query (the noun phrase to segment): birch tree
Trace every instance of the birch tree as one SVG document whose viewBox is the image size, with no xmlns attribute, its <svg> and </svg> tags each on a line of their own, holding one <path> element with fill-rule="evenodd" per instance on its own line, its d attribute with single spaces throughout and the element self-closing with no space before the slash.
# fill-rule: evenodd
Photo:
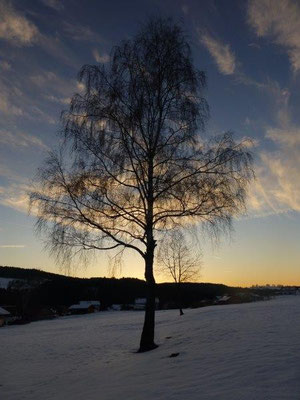
<svg viewBox="0 0 300 400">
<path fill-rule="evenodd" d="M 155 280 L 153 272 L 153 263 L 157 242 L 163 233 L 176 227 L 203 222 L 210 224 L 230 224 L 233 217 L 243 210 L 247 184 L 251 178 L 251 156 L 244 142 L 236 143 L 229 132 L 211 141 L 204 141 L 201 135 L 208 116 L 208 106 L 203 94 L 206 81 L 205 74 L 194 67 L 190 46 L 182 28 L 171 20 L 158 18 L 148 21 L 133 38 L 126 40 L 112 49 L 110 64 L 84 65 L 79 73 L 79 79 L 85 92 L 74 94 L 69 109 L 62 113 L 62 139 L 59 151 L 53 151 L 40 169 L 36 187 L 31 194 L 31 203 L 37 214 L 37 226 L 45 234 L 50 250 L 64 260 L 70 260 L 74 255 L 93 251 L 119 251 L 130 249 L 138 253 L 144 261 L 145 277 L 148 292 L 144 323 L 140 343 L 140 352 L 157 348 L 154 339 L 155 315 Z"/>
<path fill-rule="evenodd" d="M 198 280 L 200 276 L 201 256 L 199 252 L 196 248 L 192 248 L 187 242 L 183 233 L 179 230 L 174 230 L 164 238 L 159 248 L 157 259 L 157 269 L 160 274 L 165 277 L 171 277 L 175 284 L 177 289 L 177 300 L 180 316 L 184 314 L 182 302 L 182 283 L 190 282 L 194 282 Z"/>
</svg>

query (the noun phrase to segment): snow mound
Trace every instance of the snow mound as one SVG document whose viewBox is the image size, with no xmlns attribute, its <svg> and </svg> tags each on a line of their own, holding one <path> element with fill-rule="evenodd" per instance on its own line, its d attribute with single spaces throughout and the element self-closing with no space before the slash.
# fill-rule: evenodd
<svg viewBox="0 0 300 400">
<path fill-rule="evenodd" d="M 1 356 L 0 391 L 2 400 L 118 400 L 122 398 L 129 400 L 272 400 L 300 400 L 300 296 L 287 296 L 268 301 L 238 305 L 218 306 L 189 310 L 180 318 L 176 310 L 161 311 L 157 312 L 156 342 L 160 345 L 157 350 L 140 354 L 136 354 L 143 321 L 143 313 L 129 312 L 105 312 L 79 316 L 66 317 L 50 321 L 42 321 L 22 326 L 8 326 L 0 330 Z"/>
<path fill-rule="evenodd" d="M 11 282 L 15 280 L 16 279 L 10 278 L 6 278 L 0 277 L 0 288 L 3 289 L 7 289 L 10 283 Z"/>
</svg>

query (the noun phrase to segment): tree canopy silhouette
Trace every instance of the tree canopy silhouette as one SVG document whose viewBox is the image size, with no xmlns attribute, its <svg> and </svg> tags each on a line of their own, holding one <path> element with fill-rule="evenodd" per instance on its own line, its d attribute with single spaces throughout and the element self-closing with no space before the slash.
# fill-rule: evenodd
<svg viewBox="0 0 300 400">
<path fill-rule="evenodd" d="M 31 193 L 31 201 L 38 215 L 37 227 L 45 231 L 51 250 L 64 259 L 69 259 L 79 252 L 94 250 L 132 249 L 141 255 L 145 263 L 145 275 L 148 291 L 144 324 L 140 344 L 140 351 L 147 351 L 156 347 L 154 340 L 155 310 L 155 281 L 153 273 L 153 261 L 156 246 L 161 234 L 167 230 L 203 221 L 214 226 L 230 223 L 232 217 L 241 211 L 244 205 L 246 187 L 251 177 L 251 157 L 245 143 L 236 143 L 229 132 L 210 141 L 204 141 L 200 135 L 208 115 L 208 106 L 203 96 L 206 79 L 205 74 L 194 67 L 189 44 L 181 27 L 169 19 L 158 18 L 149 20 L 133 38 L 123 42 L 112 50 L 110 62 L 106 65 L 84 65 L 79 74 L 79 79 L 85 88 L 83 93 L 75 94 L 71 100 L 70 109 L 62 113 L 63 139 L 60 150 L 51 154 L 40 171 L 36 190 Z"/>
</svg>

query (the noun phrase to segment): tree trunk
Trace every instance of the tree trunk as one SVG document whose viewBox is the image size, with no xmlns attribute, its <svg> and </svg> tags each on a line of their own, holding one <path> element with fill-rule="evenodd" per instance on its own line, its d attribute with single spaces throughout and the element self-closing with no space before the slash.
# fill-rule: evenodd
<svg viewBox="0 0 300 400">
<path fill-rule="evenodd" d="M 153 240 L 153 244 L 148 251 L 145 257 L 145 275 L 147 287 L 147 298 L 145 314 L 144 323 L 140 344 L 139 352 L 145 352 L 154 349 L 158 347 L 154 341 L 155 315 L 155 291 L 156 285 L 153 273 L 153 269 L 154 251 L 155 243 Z"/>
<path fill-rule="evenodd" d="M 155 281 L 153 273 L 154 253 L 156 245 L 153 235 L 153 206 L 154 202 L 153 193 L 153 163 L 154 153 L 149 151 L 148 178 L 147 210 L 146 217 L 146 227 L 147 249 L 144 257 L 145 261 L 145 278 L 147 286 L 147 298 L 144 323 L 140 344 L 139 352 L 144 352 L 155 349 L 157 346 L 154 341 L 155 319 Z M 150 137 L 149 147 L 152 148 L 153 143 L 152 141 L 152 137 Z"/>
<path fill-rule="evenodd" d="M 184 315 L 184 313 L 182 309 L 182 300 L 181 285 L 179 281 L 177 284 L 177 296 L 178 306 L 180 314 L 180 316 Z"/>
</svg>

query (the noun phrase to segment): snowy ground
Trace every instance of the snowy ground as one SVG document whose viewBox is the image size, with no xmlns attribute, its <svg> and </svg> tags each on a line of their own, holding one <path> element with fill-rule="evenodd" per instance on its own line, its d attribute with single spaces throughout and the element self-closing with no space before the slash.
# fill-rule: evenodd
<svg viewBox="0 0 300 400">
<path fill-rule="evenodd" d="M 6 278 L 0 277 L 0 288 L 7 289 L 8 287 L 10 282 L 14 281 L 14 279 L 12 278 Z"/>
<path fill-rule="evenodd" d="M 157 342 L 161 346 L 152 352 L 136 354 L 143 318 L 143 312 L 106 312 L 90 315 L 60 318 L 56 320 L 36 322 L 28 325 L 0 328 L 0 396 L 1 400 L 156 400 L 276 400 L 300 400 L 300 296 L 289 296 L 268 301 L 241 305 L 218 306 L 187 310 L 183 317 L 179 317 L 176 310 L 157 312 Z M 181 353 L 175 358 L 169 358 L 170 353 Z"/>
</svg>

